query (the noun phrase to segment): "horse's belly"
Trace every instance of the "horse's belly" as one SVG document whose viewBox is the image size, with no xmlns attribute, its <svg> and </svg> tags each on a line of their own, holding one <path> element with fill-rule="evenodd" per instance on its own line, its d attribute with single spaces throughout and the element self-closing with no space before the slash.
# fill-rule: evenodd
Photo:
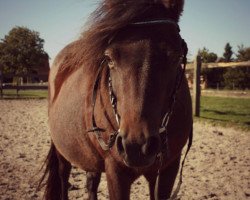
<svg viewBox="0 0 250 200">
<path fill-rule="evenodd" d="M 103 170 L 103 160 L 101 156 L 94 147 L 89 137 L 86 132 L 85 118 L 88 111 L 84 110 L 84 102 L 86 98 L 82 93 L 76 90 L 78 89 L 74 86 L 67 87 L 67 83 L 61 89 L 60 93 L 54 102 L 50 103 L 49 114 L 49 123 L 51 134 L 52 139 L 57 149 L 60 153 L 64 157 L 71 163 L 87 171 L 99 171 Z"/>
<path fill-rule="evenodd" d="M 56 134 L 51 133 L 52 140 L 60 154 L 73 165 L 78 167 L 86 171 L 97 171 L 99 172 L 104 170 L 104 164 L 103 160 L 98 153 L 98 152 L 94 151 L 90 144 L 74 138 L 66 136 L 64 133 L 60 134 Z"/>
</svg>

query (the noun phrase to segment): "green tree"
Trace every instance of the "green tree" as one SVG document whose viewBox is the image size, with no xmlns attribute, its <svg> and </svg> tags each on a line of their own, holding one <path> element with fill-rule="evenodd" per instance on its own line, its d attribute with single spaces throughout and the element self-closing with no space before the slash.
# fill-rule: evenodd
<svg viewBox="0 0 250 200">
<path fill-rule="evenodd" d="M 208 49 L 204 47 L 203 49 L 198 51 L 198 55 L 201 56 L 202 60 L 202 62 L 207 63 L 215 62 L 216 61 L 218 57 L 215 53 L 211 52 L 210 53 Z"/>
<path fill-rule="evenodd" d="M 225 46 L 223 56 L 225 62 L 231 62 L 232 60 L 233 51 L 232 50 L 232 45 L 231 47 L 230 43 L 227 43 Z"/>
<path fill-rule="evenodd" d="M 240 61 L 246 61 L 250 60 L 250 47 L 245 48 L 243 45 L 239 45 L 238 48 L 238 54 L 235 56 L 237 56 L 237 60 Z"/>
<path fill-rule="evenodd" d="M 44 41 L 45 40 L 41 39 L 38 32 L 30 30 L 25 27 L 15 27 L 1 40 L 0 45 L 0 65 L 3 71 L 17 74 L 20 73 L 27 73 L 33 71 L 37 67 L 42 64 L 47 57 L 48 57 L 47 53 L 43 50 Z"/>
</svg>

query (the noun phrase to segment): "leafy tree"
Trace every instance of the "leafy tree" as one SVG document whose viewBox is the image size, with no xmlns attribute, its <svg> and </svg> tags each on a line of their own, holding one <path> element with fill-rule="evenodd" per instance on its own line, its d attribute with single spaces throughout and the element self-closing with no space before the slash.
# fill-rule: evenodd
<svg viewBox="0 0 250 200">
<path fill-rule="evenodd" d="M 233 51 L 232 50 L 232 45 L 231 47 L 230 43 L 228 43 L 225 45 L 223 57 L 225 62 L 231 62 L 232 60 Z"/>
<path fill-rule="evenodd" d="M 250 47 L 245 48 L 243 45 L 239 45 L 238 48 L 238 54 L 235 56 L 237 56 L 237 60 L 240 61 L 246 61 L 250 60 Z"/>
<path fill-rule="evenodd" d="M 15 27 L 1 40 L 0 45 L 0 66 L 4 72 L 9 72 L 17 74 L 20 73 L 27 73 L 32 71 L 44 62 L 44 59 L 48 58 L 47 53 L 43 50 L 44 41 L 45 40 L 41 39 L 38 32 L 30 30 L 25 27 Z"/>
<path fill-rule="evenodd" d="M 211 52 L 210 53 L 208 49 L 204 47 L 203 49 L 198 51 L 198 55 L 201 56 L 202 60 L 202 62 L 207 63 L 215 62 L 216 61 L 218 57 L 215 53 Z"/>
<path fill-rule="evenodd" d="M 211 51 L 208 55 L 208 59 L 207 57 L 208 62 L 216 62 L 217 58 L 218 58 L 217 54 L 216 54 L 212 52 Z"/>
</svg>

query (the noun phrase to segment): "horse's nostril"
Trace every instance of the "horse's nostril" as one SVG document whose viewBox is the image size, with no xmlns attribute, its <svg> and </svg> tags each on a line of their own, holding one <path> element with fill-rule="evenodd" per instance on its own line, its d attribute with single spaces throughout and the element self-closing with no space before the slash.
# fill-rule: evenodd
<svg viewBox="0 0 250 200">
<path fill-rule="evenodd" d="M 142 153 L 147 156 L 152 156 L 156 154 L 159 150 L 159 147 L 160 143 L 159 138 L 155 136 L 152 136 L 148 138 L 146 142 L 142 147 Z"/>
<path fill-rule="evenodd" d="M 124 153 L 123 141 L 121 140 L 123 140 L 122 136 L 118 135 L 116 141 L 117 149 L 120 154 Z"/>
</svg>

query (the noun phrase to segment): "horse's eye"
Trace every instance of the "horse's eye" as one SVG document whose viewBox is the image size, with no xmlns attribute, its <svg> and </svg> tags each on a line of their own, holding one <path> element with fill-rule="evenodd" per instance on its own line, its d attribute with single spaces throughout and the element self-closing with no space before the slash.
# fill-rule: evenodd
<svg viewBox="0 0 250 200">
<path fill-rule="evenodd" d="M 113 69 L 114 67 L 114 62 L 109 56 L 105 55 L 105 59 L 110 69 Z"/>
</svg>

